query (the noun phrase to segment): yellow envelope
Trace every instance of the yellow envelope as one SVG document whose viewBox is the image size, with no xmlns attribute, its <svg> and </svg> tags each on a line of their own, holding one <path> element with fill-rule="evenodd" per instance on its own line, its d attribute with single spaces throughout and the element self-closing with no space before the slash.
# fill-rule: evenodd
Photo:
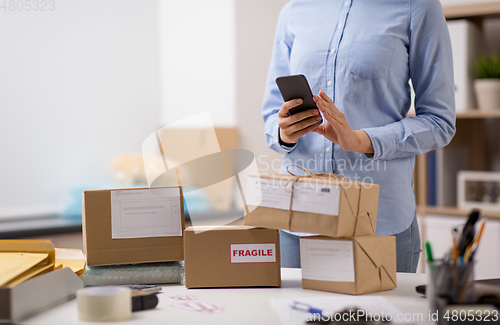
<svg viewBox="0 0 500 325">
<path fill-rule="evenodd" d="M 69 249 L 55 248 L 55 264 L 59 267 L 68 267 L 79 276 L 82 276 L 86 269 L 86 265 L 85 258 L 81 249 Z"/>
<path fill-rule="evenodd" d="M 54 269 L 55 255 L 54 248 L 50 240 L 0 240 L 0 254 L 11 253 L 17 254 L 24 253 L 40 254 L 45 255 L 43 259 L 26 270 L 26 266 L 20 268 L 25 270 L 19 274 L 18 270 L 16 278 L 12 278 L 8 275 L 4 276 L 11 279 L 1 286 L 12 287 L 36 275 L 50 271 Z M 30 259 L 24 257 L 22 259 Z M 23 262 L 17 262 L 23 264 Z"/>
<path fill-rule="evenodd" d="M 41 262 L 48 257 L 48 254 L 34 253 L 0 253 L 0 287 L 6 284 L 12 280 L 22 275 Z"/>
</svg>

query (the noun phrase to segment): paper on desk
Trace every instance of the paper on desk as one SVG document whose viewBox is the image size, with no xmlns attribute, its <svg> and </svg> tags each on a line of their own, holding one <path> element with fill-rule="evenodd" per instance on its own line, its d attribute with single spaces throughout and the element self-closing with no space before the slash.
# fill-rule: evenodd
<svg viewBox="0 0 500 325">
<path fill-rule="evenodd" d="M 1 286 L 20 276 L 47 258 L 49 254 L 37 253 L 23 253 L 17 252 L 13 253 L 3 252 L 0 255 L 0 286 Z"/>
<path fill-rule="evenodd" d="M 170 236 L 182 236 L 182 230 L 180 190 L 177 186 L 173 188 L 164 188 L 153 191 L 147 190 L 122 190 L 111 191 L 111 210 L 112 232 L 112 239 L 129 238 L 161 237 Z"/>
<path fill-rule="evenodd" d="M 56 268 L 68 267 L 79 276 L 82 276 L 85 271 L 86 267 L 86 263 L 85 258 L 81 249 L 69 249 L 55 248 L 55 262 Z"/>
<path fill-rule="evenodd" d="M 355 307 L 368 313 L 382 315 L 386 315 L 391 314 L 393 323 L 402 324 L 408 324 L 410 323 L 398 320 L 398 315 L 402 315 L 402 312 L 383 297 L 379 296 L 360 296 L 338 295 L 339 296 L 302 298 L 290 299 L 271 299 L 271 303 L 277 312 L 283 325 L 303 325 L 307 320 L 312 318 L 311 314 L 302 311 L 298 311 L 291 308 L 294 302 L 300 302 L 315 308 L 333 313 L 339 312 L 347 308 Z"/>
</svg>

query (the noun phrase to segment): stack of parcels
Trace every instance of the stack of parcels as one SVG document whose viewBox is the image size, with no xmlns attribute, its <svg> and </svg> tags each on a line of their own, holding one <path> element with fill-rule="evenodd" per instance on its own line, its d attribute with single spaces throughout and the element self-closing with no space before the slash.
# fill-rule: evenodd
<svg viewBox="0 0 500 325">
<path fill-rule="evenodd" d="M 379 185 L 350 181 L 331 174 L 312 174 L 307 176 L 272 174 L 250 175 L 248 182 L 248 212 L 244 218 L 245 225 L 287 230 L 297 232 L 316 234 L 321 236 L 308 236 L 300 238 L 300 247 L 303 288 L 351 294 L 362 294 L 392 289 L 396 287 L 396 253 L 395 236 L 375 236 L 378 202 Z"/>
<path fill-rule="evenodd" d="M 83 288 L 83 284 L 77 274 L 83 274 L 85 267 L 85 262 L 80 258 L 74 258 L 79 253 L 72 250 L 55 250 L 50 240 L 0 240 L 0 322 L 15 323 L 34 315 L 47 308 L 56 305 L 72 298 L 78 289 Z"/>
<path fill-rule="evenodd" d="M 182 260 L 184 259 L 183 244 L 184 219 L 183 195 L 181 186 L 117 189 L 88 190 L 84 191 L 82 200 L 83 234 L 84 251 L 88 267 L 82 278 L 86 285 L 152 284 L 163 283 L 181 283 L 183 278 Z"/>
</svg>

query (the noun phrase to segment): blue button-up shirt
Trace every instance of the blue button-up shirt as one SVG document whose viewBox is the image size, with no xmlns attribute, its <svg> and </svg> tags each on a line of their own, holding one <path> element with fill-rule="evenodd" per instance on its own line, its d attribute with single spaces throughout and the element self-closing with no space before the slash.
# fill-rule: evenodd
<svg viewBox="0 0 500 325">
<path fill-rule="evenodd" d="M 442 8 L 438 0 L 298 0 L 289 2 L 282 10 L 278 22 L 262 110 L 265 123 L 266 140 L 269 147 L 286 155 L 282 162 L 280 173 L 286 173 L 286 166 L 293 163 L 302 166 L 312 172 L 342 174 L 352 180 L 380 184 L 377 228 L 377 234 L 395 234 L 403 231 L 409 227 L 416 213 L 416 206 L 413 185 L 414 156 L 447 145 L 455 133 L 454 89 L 451 44 Z M 314 94 L 323 89 L 346 118 L 353 130 L 364 130 L 370 137 L 374 150 L 373 157 L 367 157 L 364 153 L 347 152 L 317 133 L 309 133 L 299 139 L 296 145 L 290 148 L 280 145 L 278 133 L 278 111 L 284 102 L 275 82 L 278 76 L 305 74 Z M 407 116 L 410 105 L 410 78 L 415 91 L 415 116 Z M 291 168 L 295 173 L 300 174 L 300 170 Z"/>
</svg>

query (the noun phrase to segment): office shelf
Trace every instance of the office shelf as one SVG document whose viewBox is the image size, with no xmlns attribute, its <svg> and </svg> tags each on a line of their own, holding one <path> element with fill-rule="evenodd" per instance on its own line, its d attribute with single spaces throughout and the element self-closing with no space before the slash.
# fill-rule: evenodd
<svg viewBox="0 0 500 325">
<path fill-rule="evenodd" d="M 500 1 L 498 2 L 489 2 L 469 4 L 460 5 L 452 6 L 444 6 L 443 8 L 444 14 L 446 19 L 475 18 L 485 18 L 500 17 Z"/>
<path fill-rule="evenodd" d="M 457 115 L 457 119 L 474 119 L 493 118 L 500 118 L 500 109 L 488 111 L 483 111 L 475 109 L 471 109 L 464 112 L 458 112 Z"/>
<path fill-rule="evenodd" d="M 493 122 L 487 120 L 500 118 L 500 109 L 487 111 L 471 108 L 465 111 L 457 113 L 457 130 L 454 138 L 449 145 L 450 148 L 467 148 L 468 154 L 462 158 L 467 161 L 468 166 L 468 170 L 486 171 L 491 167 L 488 161 L 489 154 L 486 145 L 488 139 L 488 135 L 485 131 L 488 124 Z M 426 155 L 416 156 L 415 180 L 415 190 L 417 197 L 418 209 L 419 215 L 437 215 L 466 216 L 469 212 L 461 210 L 456 207 L 442 207 L 428 206 L 427 196 L 428 178 L 428 172 L 427 159 Z M 481 27 L 483 19 L 500 17 L 500 1 L 493 2 L 482 2 L 470 4 L 456 5 L 445 5 L 443 9 L 446 20 L 464 18 L 476 21 Z M 496 219 L 500 219 L 500 213 L 485 212 L 484 215 Z"/>
<path fill-rule="evenodd" d="M 463 112 L 457 112 L 456 117 L 458 119 L 481 119 L 496 118 L 500 118 L 500 108 L 496 110 L 486 111 L 484 111 L 476 109 L 469 109 Z M 414 117 L 416 113 L 412 112 L 407 115 L 409 117 Z"/>
<path fill-rule="evenodd" d="M 417 212 L 422 215 L 432 215 L 457 216 L 468 216 L 471 210 L 462 210 L 455 207 L 444 207 L 424 206 L 420 206 L 417 208 Z M 494 219 L 500 219 L 500 212 L 496 212 L 482 211 L 481 213 L 483 217 Z"/>
</svg>

